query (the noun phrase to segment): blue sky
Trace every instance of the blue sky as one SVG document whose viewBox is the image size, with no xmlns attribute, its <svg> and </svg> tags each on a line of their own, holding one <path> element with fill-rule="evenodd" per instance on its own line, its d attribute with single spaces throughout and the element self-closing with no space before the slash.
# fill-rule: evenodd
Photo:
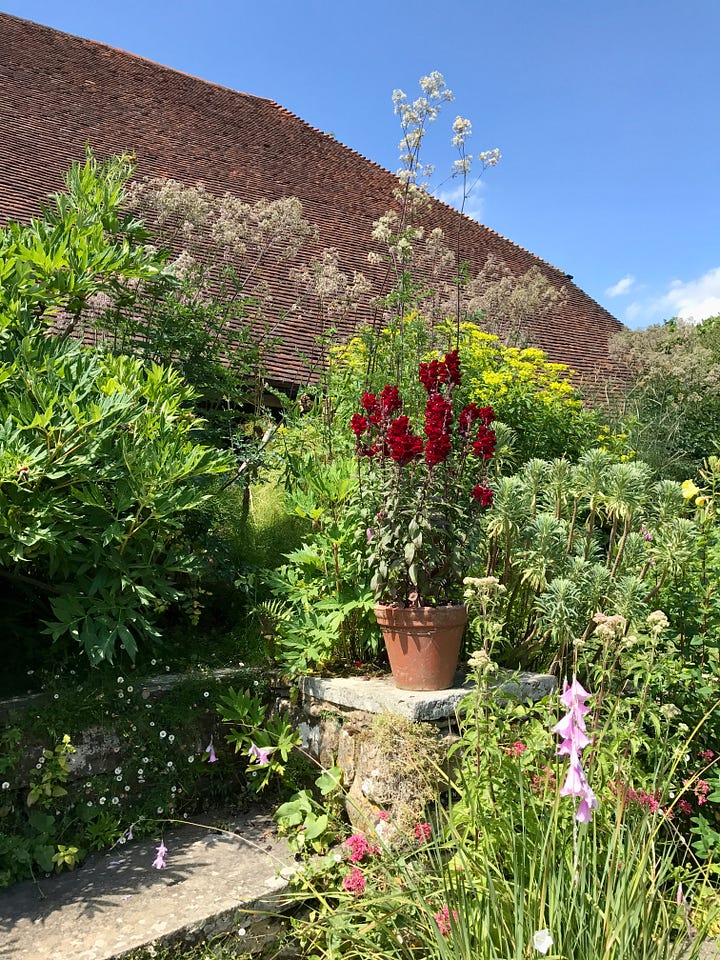
<svg viewBox="0 0 720 960">
<path fill-rule="evenodd" d="M 450 144 L 452 121 L 458 113 L 474 122 L 469 152 L 498 147 L 504 156 L 499 166 L 486 172 L 469 205 L 479 220 L 563 270 L 613 314 L 631 326 L 643 326 L 676 315 L 697 319 L 720 313 L 720 71 L 717 64 L 720 0 L 544 0 L 458 0 L 445 7 L 419 0 L 411 4 L 388 4 L 386 0 L 306 0 L 177 2 L 4 0 L 3 11 L 121 48 L 206 79 L 274 100 L 383 166 L 397 170 L 399 129 L 390 98 L 394 87 L 416 97 L 418 77 L 438 69 L 455 95 L 429 136 L 423 158 L 437 167 L 433 185 L 448 200 L 455 183 L 445 181 L 456 155 Z"/>
</svg>

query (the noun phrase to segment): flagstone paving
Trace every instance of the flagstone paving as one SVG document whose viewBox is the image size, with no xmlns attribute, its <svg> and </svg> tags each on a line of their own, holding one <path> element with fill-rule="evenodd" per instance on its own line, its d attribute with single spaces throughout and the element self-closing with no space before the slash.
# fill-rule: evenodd
<svg viewBox="0 0 720 960">
<path fill-rule="evenodd" d="M 166 831 L 164 841 L 168 849 L 165 870 L 152 869 L 159 840 L 131 841 L 103 855 L 93 857 L 75 871 L 20 884 L 0 894 L 0 958 L 8 960 L 110 960 L 145 945 L 180 941 L 195 942 L 232 929 L 248 931 L 239 936 L 256 939 L 267 925 L 263 915 L 281 910 L 288 882 L 279 875 L 284 868 L 286 876 L 293 859 L 284 842 L 275 837 L 272 820 L 256 810 L 229 825 L 236 833 L 232 836 L 192 825 Z"/>
</svg>

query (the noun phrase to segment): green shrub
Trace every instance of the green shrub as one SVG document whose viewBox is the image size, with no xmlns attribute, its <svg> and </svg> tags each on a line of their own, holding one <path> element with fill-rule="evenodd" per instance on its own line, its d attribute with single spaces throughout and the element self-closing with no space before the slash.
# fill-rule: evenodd
<svg viewBox="0 0 720 960">
<path fill-rule="evenodd" d="M 202 482 L 230 468 L 229 456 L 193 441 L 196 422 L 188 407 L 194 395 L 174 371 L 124 356 L 103 356 L 74 342 L 67 334 L 48 335 L 48 326 L 63 311 L 75 322 L 94 295 L 118 293 L 128 281 L 156 277 L 163 268 L 162 258 L 143 244 L 140 224 L 119 214 L 129 166 L 120 158 L 101 166 L 90 156 L 83 166 L 75 165 L 67 176 L 67 193 L 57 195 L 42 219 L 25 226 L 10 224 L 0 232 L 0 578 L 14 618 L 2 635 L 9 648 L 46 624 L 50 637 L 78 643 L 93 663 L 113 657 L 118 646 L 134 657 L 139 642 L 157 634 L 153 623 L 161 610 L 182 595 L 182 581 L 194 572 L 198 562 L 180 541 L 183 518 L 204 500 Z"/>
</svg>

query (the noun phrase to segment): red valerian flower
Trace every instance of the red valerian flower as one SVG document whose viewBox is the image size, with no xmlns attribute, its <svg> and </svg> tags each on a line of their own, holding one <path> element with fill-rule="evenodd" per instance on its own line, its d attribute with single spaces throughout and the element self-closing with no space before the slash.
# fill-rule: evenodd
<svg viewBox="0 0 720 960">
<path fill-rule="evenodd" d="M 419 842 L 429 842 L 432 832 L 432 828 L 429 822 L 419 822 L 414 824 L 414 838 Z"/>
<path fill-rule="evenodd" d="M 445 904 L 440 912 L 433 914 L 440 932 L 442 936 L 446 937 L 449 935 L 451 928 L 451 924 L 453 921 L 456 925 L 459 920 L 458 910 L 452 909 L 452 922 L 450 918 L 451 915 L 449 907 Z"/>
<path fill-rule="evenodd" d="M 473 443 L 473 453 L 484 460 L 488 460 L 494 455 L 496 442 L 495 432 L 483 423 L 479 425 L 475 441 Z"/>
<path fill-rule="evenodd" d="M 423 442 L 421 438 L 413 434 L 409 429 L 409 418 L 401 415 L 390 423 L 387 433 L 387 445 L 389 449 L 391 458 L 401 465 L 405 465 L 421 455 L 423 448 Z"/>
<path fill-rule="evenodd" d="M 343 878 L 342 885 L 343 889 L 348 892 L 352 892 L 357 897 L 362 895 L 365 889 L 366 881 L 361 869 L 357 867 L 353 867 L 347 875 Z"/>
<path fill-rule="evenodd" d="M 362 861 L 366 856 L 370 857 L 379 853 L 379 848 L 368 841 L 367 837 L 361 833 L 356 833 L 345 839 L 344 844 L 349 850 L 349 861 L 356 863 Z"/>
<path fill-rule="evenodd" d="M 492 505 L 493 499 L 493 490 L 481 485 L 475 485 L 471 491 L 471 497 L 477 501 L 483 507 L 488 507 Z"/>
</svg>

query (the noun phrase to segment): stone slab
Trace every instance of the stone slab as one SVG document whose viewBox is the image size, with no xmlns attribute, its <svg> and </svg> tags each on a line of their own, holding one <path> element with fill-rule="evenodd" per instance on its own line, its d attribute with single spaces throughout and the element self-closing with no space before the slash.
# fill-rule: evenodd
<svg viewBox="0 0 720 960">
<path fill-rule="evenodd" d="M 287 904 L 283 897 L 288 882 L 280 876 L 294 861 L 284 842 L 276 838 L 271 818 L 255 812 L 229 825 L 238 835 L 230 836 L 197 826 L 184 826 L 164 832 L 168 851 L 165 870 L 152 869 L 158 840 L 131 841 L 105 854 L 91 858 L 77 870 L 18 885 L 0 893 L 0 957 L 4 960 L 104 960 L 120 957 L 143 946 L 196 941 L 233 929 L 244 928 L 237 951 L 248 950 L 267 914 L 275 914 Z"/>
<path fill-rule="evenodd" d="M 456 686 L 446 690 L 421 692 L 401 690 L 396 687 L 391 676 L 377 678 L 326 678 L 304 677 L 300 684 L 302 696 L 305 700 L 309 698 L 342 707 L 374 713 L 391 713 L 415 721 L 431 721 L 445 719 L 454 716 L 458 704 L 474 687 L 472 682 L 459 680 Z M 556 678 L 550 675 L 524 672 L 511 674 L 501 672 L 491 685 L 496 697 L 536 701 L 553 692 L 556 686 Z"/>
</svg>

